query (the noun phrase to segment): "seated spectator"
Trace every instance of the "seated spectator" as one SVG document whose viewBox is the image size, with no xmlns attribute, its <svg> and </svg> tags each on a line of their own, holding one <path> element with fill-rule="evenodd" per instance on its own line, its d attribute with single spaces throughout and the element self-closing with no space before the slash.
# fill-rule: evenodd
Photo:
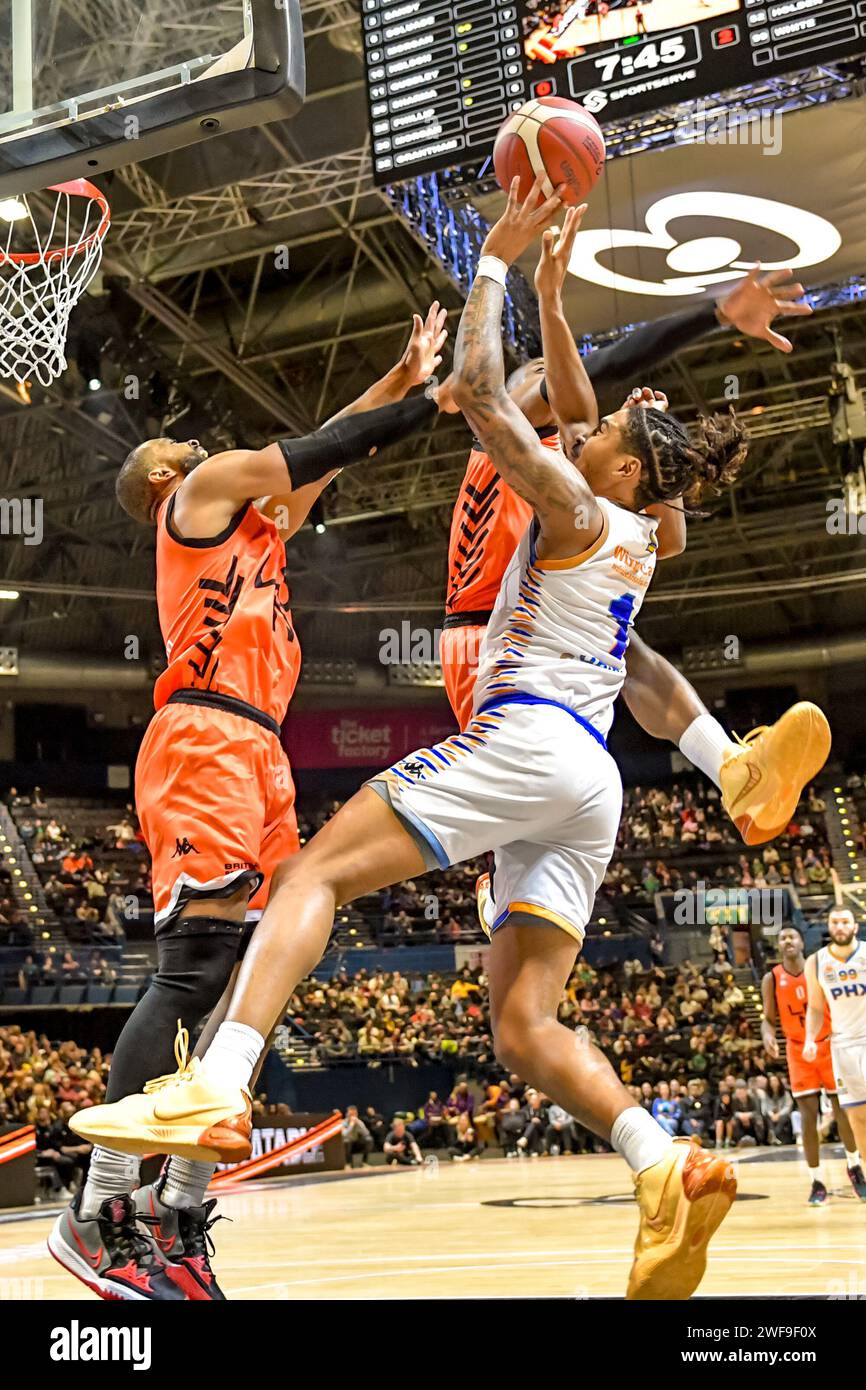
<svg viewBox="0 0 866 1390">
<path fill-rule="evenodd" d="M 431 1090 L 423 1109 L 423 1115 L 425 1126 L 423 1135 L 425 1144 L 432 1148 L 447 1147 L 449 1143 L 450 1126 L 446 1105 L 440 1101 L 437 1092 Z"/>
<path fill-rule="evenodd" d="M 480 1158 L 481 1152 L 481 1147 L 477 1140 L 476 1134 L 468 1112 L 464 1111 L 458 1117 L 450 1149 L 451 1160 L 461 1162 Z"/>
<path fill-rule="evenodd" d="M 41 976 L 41 966 L 37 963 L 32 954 L 28 953 L 18 970 L 18 988 L 29 991 L 32 985 L 39 983 Z"/>
<path fill-rule="evenodd" d="M 545 1137 L 547 1152 L 554 1156 L 558 1156 L 563 1153 L 578 1153 L 576 1124 L 573 1117 L 562 1107 L 552 1103 L 548 1110 Z"/>
<path fill-rule="evenodd" d="M 792 1121 L 793 1099 L 781 1076 L 775 1073 L 769 1077 L 767 1090 L 763 1093 L 760 1104 L 766 1127 L 767 1142 L 771 1145 L 779 1145 L 793 1142 Z"/>
<path fill-rule="evenodd" d="M 383 1148 L 388 1166 L 410 1166 L 422 1163 L 422 1155 L 417 1143 L 409 1132 L 403 1119 L 397 1116 L 392 1122 L 392 1126 L 385 1139 Z"/>
<path fill-rule="evenodd" d="M 511 1096 L 499 1121 L 499 1134 L 506 1158 L 517 1158 L 520 1151 L 518 1145 L 525 1129 L 526 1119 L 519 1100 L 516 1096 Z"/>
<path fill-rule="evenodd" d="M 548 1124 L 546 1098 L 533 1088 L 526 1091 L 526 1103 L 522 1112 L 524 1123 L 523 1132 L 517 1142 L 518 1149 L 522 1152 L 529 1153 L 531 1157 L 538 1158 L 545 1150 L 545 1140 Z"/>
<path fill-rule="evenodd" d="M 346 1167 L 350 1168 L 354 1167 L 354 1157 L 356 1153 L 361 1153 L 361 1166 L 365 1166 L 373 1149 L 373 1139 L 368 1128 L 360 1118 L 357 1105 L 348 1105 L 342 1125 L 342 1132 L 345 1150 Z"/>
<path fill-rule="evenodd" d="M 747 1140 L 753 1144 L 757 1144 L 763 1141 L 764 1125 L 758 1102 L 750 1092 L 744 1079 L 738 1079 L 733 1095 L 731 1109 L 732 1113 L 730 1137 L 733 1144 L 738 1145 Z"/>
<path fill-rule="evenodd" d="M 651 1110 L 652 1116 L 667 1133 L 674 1137 L 678 1134 L 682 1116 L 682 1111 L 679 1101 L 672 1098 L 670 1084 L 666 1081 L 660 1081 L 658 1085 L 658 1094 L 653 1102 Z"/>
<path fill-rule="evenodd" d="M 713 1107 L 709 1097 L 706 1082 L 701 1078 L 692 1078 L 687 1083 L 686 1094 L 681 1103 L 680 1134 L 686 1137 L 697 1137 L 702 1143 L 711 1136 L 713 1122 Z"/>
</svg>

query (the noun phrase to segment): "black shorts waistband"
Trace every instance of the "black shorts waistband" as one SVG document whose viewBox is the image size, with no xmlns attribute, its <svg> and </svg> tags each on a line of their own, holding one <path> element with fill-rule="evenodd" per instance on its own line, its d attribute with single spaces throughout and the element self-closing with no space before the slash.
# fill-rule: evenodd
<svg viewBox="0 0 866 1390">
<path fill-rule="evenodd" d="M 445 615 L 442 626 L 444 630 L 469 626 L 481 626 L 486 627 L 492 615 L 492 610 L 480 610 L 476 611 L 460 612 Z"/>
<path fill-rule="evenodd" d="M 174 691 L 168 696 L 167 704 L 185 704 L 206 706 L 232 713 L 249 720 L 270 731 L 279 737 L 280 733 L 280 726 L 274 718 L 250 704 L 236 697 L 221 693 L 191 688 L 182 688 Z"/>
</svg>

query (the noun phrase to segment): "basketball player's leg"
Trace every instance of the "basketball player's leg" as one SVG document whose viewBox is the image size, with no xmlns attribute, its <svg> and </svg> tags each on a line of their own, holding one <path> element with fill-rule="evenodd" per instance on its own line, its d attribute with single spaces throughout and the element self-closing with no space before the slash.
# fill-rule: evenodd
<svg viewBox="0 0 866 1390">
<path fill-rule="evenodd" d="M 144 739 L 136 771 L 136 802 L 144 836 L 151 854 L 158 969 L 122 1031 L 114 1050 L 106 1097 L 107 1105 L 139 1093 L 150 1076 L 175 1071 L 174 1041 L 179 1021 L 192 1034 L 220 1000 L 237 962 L 250 890 L 258 877 L 256 863 L 265 803 L 258 786 L 266 780 L 259 767 L 268 734 L 240 718 L 182 706 L 166 706 L 153 720 Z M 82 1215 L 92 1217 L 107 1196 L 130 1192 L 137 1184 L 137 1159 L 100 1146 L 95 1150 L 81 1201 Z M 246 777 L 228 771 L 242 763 L 250 772 Z M 234 761 L 224 755 L 231 744 Z"/>
<path fill-rule="evenodd" d="M 576 940 L 556 925 L 518 911 L 493 933 L 487 969 L 492 1023 L 496 1055 L 503 1067 L 544 1092 L 594 1134 L 608 1141 L 617 1118 L 635 1103 L 604 1056 L 590 1040 L 585 1029 L 574 1030 L 558 1022 L 559 1007 L 579 950 Z M 655 1162 L 667 1149 L 671 1140 L 644 1110 L 648 1124 L 640 1123 L 648 1161 Z M 638 1171 L 650 1163 L 639 1159 Z"/>
<path fill-rule="evenodd" d="M 185 1084 L 175 1096 L 164 1089 L 150 1097 L 137 1097 L 132 1115 L 118 1106 L 97 1107 L 73 1119 L 75 1131 L 97 1142 L 108 1126 L 123 1132 L 122 1150 L 135 1153 L 152 1148 L 152 1128 L 158 1127 L 164 1148 L 183 1157 L 232 1159 L 245 1147 L 240 1136 L 249 1134 L 248 1080 L 267 1036 L 295 987 L 319 962 L 331 932 L 336 906 L 432 868 L 464 861 L 505 842 L 528 825 L 562 816 L 574 800 L 574 780 L 589 737 L 565 711 L 554 712 L 539 735 L 536 716 L 524 705 L 473 720 L 471 731 L 406 757 L 357 794 L 275 875 L 269 902 L 247 951 L 228 1014 L 202 1064 L 196 1088 Z M 574 759 L 562 757 L 568 738 L 575 740 Z M 533 763 L 527 768 L 526 747 L 534 747 Z"/>
<path fill-rule="evenodd" d="M 676 743 L 686 758 L 708 776 L 722 790 L 724 807 L 748 844 L 762 844 L 784 829 L 794 812 L 804 786 L 820 771 L 830 751 L 830 733 L 825 717 L 817 707 L 807 702 L 796 703 L 775 723 L 744 744 L 733 740 L 702 702 L 693 687 L 673 665 L 632 632 L 628 650 L 627 677 L 622 693 L 634 718 L 652 737 Z"/>
</svg>

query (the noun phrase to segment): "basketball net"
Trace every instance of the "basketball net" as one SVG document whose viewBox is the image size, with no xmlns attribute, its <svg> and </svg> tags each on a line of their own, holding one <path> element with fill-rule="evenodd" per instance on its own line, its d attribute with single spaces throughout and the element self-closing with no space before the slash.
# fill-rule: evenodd
<svg viewBox="0 0 866 1390">
<path fill-rule="evenodd" d="M 105 235 L 110 223 L 110 208 L 104 195 L 85 178 L 51 186 L 45 193 L 57 195 L 53 209 L 44 213 L 32 207 L 24 195 L 0 203 L 0 215 L 8 217 L 8 230 L 4 233 L 0 221 L 0 376 L 25 384 L 35 379 L 47 387 L 67 368 L 65 349 L 70 314 L 100 266 Z M 13 249 L 25 244 L 30 250 Z"/>
</svg>

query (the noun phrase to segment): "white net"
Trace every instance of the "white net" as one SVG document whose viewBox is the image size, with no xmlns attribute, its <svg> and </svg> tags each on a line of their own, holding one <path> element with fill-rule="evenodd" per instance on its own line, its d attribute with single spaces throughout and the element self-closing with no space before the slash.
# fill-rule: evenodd
<svg viewBox="0 0 866 1390">
<path fill-rule="evenodd" d="M 70 314 L 99 267 L 110 216 L 107 202 L 95 187 L 82 179 L 53 187 L 38 197 L 38 207 L 22 196 L 0 202 L 0 376 L 22 383 L 37 381 L 47 387 L 66 369 L 65 347 Z M 43 213 L 41 203 L 54 199 L 53 206 Z"/>
</svg>

